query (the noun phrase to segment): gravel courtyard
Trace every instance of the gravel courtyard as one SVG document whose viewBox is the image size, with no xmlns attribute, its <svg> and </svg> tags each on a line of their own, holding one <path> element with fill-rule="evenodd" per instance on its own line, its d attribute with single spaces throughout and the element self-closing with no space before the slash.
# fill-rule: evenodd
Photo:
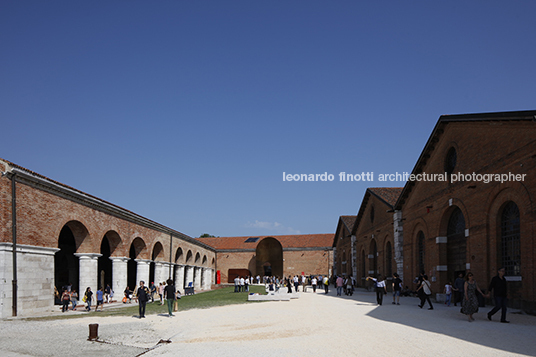
<svg viewBox="0 0 536 357">
<path fill-rule="evenodd" d="M 457 308 L 436 304 L 434 310 L 418 309 L 416 298 L 401 298 L 401 305 L 391 305 L 391 295 L 385 295 L 384 306 L 376 306 L 374 293 L 359 290 L 351 297 L 336 297 L 334 289 L 327 295 L 309 291 L 297 299 L 289 301 L 255 303 L 181 312 L 172 318 L 162 315 L 150 315 L 141 320 L 131 317 L 98 317 L 45 321 L 6 320 L 0 323 L 0 356 L 51 356 L 64 355 L 89 356 L 103 355 L 118 356 L 233 356 L 251 354 L 259 356 L 300 356 L 321 354 L 331 356 L 354 355 L 365 356 L 390 355 L 405 356 L 501 356 L 536 355 L 536 316 L 508 313 L 509 324 L 498 323 L 498 313 L 493 322 L 487 321 L 485 313 L 492 307 L 486 307 L 475 315 L 477 321 L 469 323 Z M 89 323 L 99 323 L 99 342 L 87 341 Z M 158 344 L 159 340 L 169 340 L 172 342 Z"/>
</svg>

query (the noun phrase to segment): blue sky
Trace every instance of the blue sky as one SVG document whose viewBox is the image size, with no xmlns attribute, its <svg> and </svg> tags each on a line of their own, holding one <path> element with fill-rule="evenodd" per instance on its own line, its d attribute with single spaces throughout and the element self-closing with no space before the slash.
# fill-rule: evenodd
<svg viewBox="0 0 536 357">
<path fill-rule="evenodd" d="M 440 114 L 452 114 L 536 109 L 536 30 L 535 1 L 165 1 L 0 1 L 0 157 L 103 199 L 194 237 L 204 233 L 222 236 L 335 232 L 339 215 L 356 214 L 367 187 L 403 186 L 403 182 L 338 182 L 338 173 L 390 173 L 411 171 Z M 283 172 L 295 174 L 335 174 L 334 182 L 283 182 Z"/>
</svg>

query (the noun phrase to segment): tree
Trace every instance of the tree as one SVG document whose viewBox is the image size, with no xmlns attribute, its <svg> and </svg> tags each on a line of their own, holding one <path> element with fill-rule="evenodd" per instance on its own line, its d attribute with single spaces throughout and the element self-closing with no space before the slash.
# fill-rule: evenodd
<svg viewBox="0 0 536 357">
<path fill-rule="evenodd" d="M 216 236 L 208 234 L 209 233 L 206 233 L 202 234 L 199 238 L 215 237 L 216 237 Z"/>
</svg>

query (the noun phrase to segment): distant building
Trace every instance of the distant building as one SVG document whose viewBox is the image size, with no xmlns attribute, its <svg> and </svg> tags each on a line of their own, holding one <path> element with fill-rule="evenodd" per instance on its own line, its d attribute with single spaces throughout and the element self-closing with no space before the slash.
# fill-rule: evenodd
<svg viewBox="0 0 536 357">
<path fill-rule="evenodd" d="M 217 270 L 221 273 L 221 283 L 231 283 L 236 275 L 267 276 L 276 276 L 281 277 L 290 275 L 313 274 L 332 275 L 333 253 L 332 247 L 333 233 L 328 234 L 287 235 L 244 237 L 216 237 L 198 238 L 197 240 L 216 249 Z"/>
</svg>

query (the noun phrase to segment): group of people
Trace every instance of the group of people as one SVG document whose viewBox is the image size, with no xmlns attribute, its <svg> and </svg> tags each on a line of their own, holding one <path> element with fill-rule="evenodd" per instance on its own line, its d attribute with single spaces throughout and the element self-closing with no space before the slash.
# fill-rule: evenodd
<svg viewBox="0 0 536 357">
<path fill-rule="evenodd" d="M 495 302 L 495 307 L 487 313 L 487 318 L 491 321 L 494 314 L 501 310 L 501 323 L 510 323 L 506 320 L 507 304 L 507 282 L 505 278 L 505 268 L 500 268 L 489 284 L 487 293 L 483 293 L 475 279 L 473 272 L 468 272 L 464 279 L 464 274 L 460 272 L 453 285 L 450 281 L 446 284 L 443 290 L 446 296 L 445 303 L 448 307 L 453 302 L 455 307 L 459 302 L 461 306 L 460 312 L 467 315 L 469 323 L 475 320 L 473 315 L 479 311 L 479 307 L 485 306 L 485 298 L 490 298 L 492 290 Z M 429 310 L 434 309 L 429 297 L 432 295 L 431 286 L 426 274 L 421 274 L 416 281 L 419 286 L 417 292 L 421 300 L 419 307 L 423 307 L 426 301 L 430 306 Z"/>
<path fill-rule="evenodd" d="M 169 317 L 175 316 L 173 313 L 175 300 L 181 297 L 180 291 L 176 290 L 172 279 L 168 279 L 165 284 L 161 283 L 158 291 L 161 301 L 161 305 L 164 305 L 163 301 L 165 300 L 167 303 Z M 154 299 L 153 295 L 157 290 L 151 288 L 155 285 L 153 283 L 150 288 L 146 286 L 144 281 L 140 281 L 140 286 L 135 291 L 135 295 L 137 299 L 139 306 L 139 314 L 138 318 L 145 318 L 146 306 L 147 303 L 151 298 L 154 303 Z M 162 287 L 160 290 L 160 286 Z"/>
<path fill-rule="evenodd" d="M 253 277 L 251 276 L 236 276 L 234 280 L 234 292 L 249 292 L 249 285 L 253 284 Z"/>
<path fill-rule="evenodd" d="M 483 293 L 476 281 L 472 272 L 468 272 L 465 276 L 461 272 L 453 284 L 449 281 L 445 286 L 443 291 L 446 298 L 445 304 L 449 307 L 452 302 L 456 307 L 459 302 L 461 306 L 461 313 L 465 314 L 470 322 L 475 320 L 473 315 L 478 312 L 479 308 L 485 305 L 485 298 L 490 298 L 492 290 L 495 302 L 495 307 L 487 313 L 487 318 L 491 321 L 494 314 L 501 310 L 501 323 L 507 323 L 510 321 L 506 320 L 507 304 L 507 282 L 505 278 L 505 268 L 500 268 L 495 277 L 493 277 L 489 285 L 487 294 Z M 423 308 L 427 302 L 430 311 L 434 309 L 431 299 L 432 293 L 432 286 L 426 274 L 422 274 L 413 281 L 418 286 L 415 292 L 420 300 L 419 308 Z M 385 279 L 380 275 L 375 278 L 371 276 L 367 277 L 367 280 L 372 281 L 375 288 L 377 304 L 382 305 L 383 301 L 383 297 L 387 292 L 387 285 Z M 392 304 L 400 305 L 399 299 L 406 289 L 403 288 L 402 282 L 397 273 L 394 272 L 392 282 L 393 300 Z M 337 294 L 340 297 L 344 283 L 342 277 L 336 278 Z"/>
<path fill-rule="evenodd" d="M 95 311 L 97 311 L 100 305 L 102 311 L 104 302 L 108 303 L 112 301 L 113 295 L 113 291 L 108 283 L 105 288 L 100 288 L 97 292 L 95 297 L 90 287 L 87 288 L 82 298 L 83 303 L 85 303 L 85 311 L 91 311 L 91 304 L 96 300 Z M 55 296 L 59 301 L 62 306 L 62 312 L 69 311 L 69 305 L 72 305 L 72 311 L 75 311 L 79 303 L 79 296 L 77 290 L 72 288 L 72 283 L 62 287 L 61 296 L 55 286 Z"/>
<path fill-rule="evenodd" d="M 307 292 L 307 286 L 311 286 L 314 293 L 319 285 L 323 285 L 326 295 L 328 292 L 330 279 L 326 276 L 321 275 L 317 276 L 313 275 L 308 276 L 306 275 L 289 275 L 289 276 L 281 278 L 277 276 L 267 276 L 263 277 L 263 281 L 265 285 L 267 292 L 274 291 L 278 291 L 282 288 L 287 287 L 287 293 L 292 293 L 292 289 L 294 288 L 294 292 L 298 292 L 300 291 L 299 287 L 302 286 L 302 292 Z"/>
</svg>

